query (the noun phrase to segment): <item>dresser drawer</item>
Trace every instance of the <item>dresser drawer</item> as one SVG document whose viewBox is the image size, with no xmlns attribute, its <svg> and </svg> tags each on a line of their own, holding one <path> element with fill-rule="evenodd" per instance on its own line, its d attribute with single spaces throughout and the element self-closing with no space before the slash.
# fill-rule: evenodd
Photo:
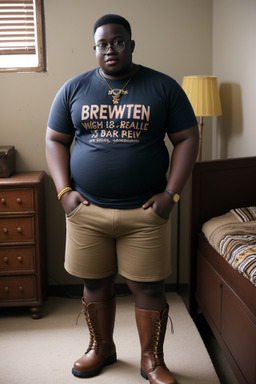
<svg viewBox="0 0 256 384">
<path fill-rule="evenodd" d="M 34 220 L 33 216 L 31 217 L 7 217 L 0 217 L 0 242 L 32 242 L 34 239 Z"/>
<path fill-rule="evenodd" d="M 14 212 L 25 211 L 29 211 L 33 210 L 33 190 L 31 189 L 16 189 L 12 190 L 8 189 L 1 189 L 0 192 L 0 212 L 11 212 L 16 211 Z"/>
<path fill-rule="evenodd" d="M 0 247 L 0 275 L 16 272 L 16 273 L 33 272 L 35 271 L 35 250 L 33 246 L 23 246 L 21 247 Z"/>
<path fill-rule="evenodd" d="M 0 301 L 6 301 L 27 300 L 36 299 L 36 279 L 32 276 L 27 276 L 25 277 L 0 277 Z"/>
</svg>

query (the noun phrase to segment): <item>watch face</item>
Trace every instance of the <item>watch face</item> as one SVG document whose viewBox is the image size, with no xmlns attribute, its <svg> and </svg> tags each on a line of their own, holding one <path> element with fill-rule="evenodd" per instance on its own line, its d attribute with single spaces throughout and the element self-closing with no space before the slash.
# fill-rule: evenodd
<svg viewBox="0 0 256 384">
<path fill-rule="evenodd" d="M 176 203 L 180 200 L 180 195 L 177 193 L 176 193 L 173 191 L 166 188 L 165 191 L 169 194 L 175 204 Z"/>
<path fill-rule="evenodd" d="M 173 201 L 176 203 L 179 201 L 180 197 L 176 192 L 173 196 Z"/>
</svg>

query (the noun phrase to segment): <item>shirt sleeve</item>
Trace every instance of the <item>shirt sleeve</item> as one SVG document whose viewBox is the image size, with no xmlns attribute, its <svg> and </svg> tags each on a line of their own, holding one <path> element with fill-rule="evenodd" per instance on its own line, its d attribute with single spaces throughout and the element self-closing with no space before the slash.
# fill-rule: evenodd
<svg viewBox="0 0 256 384">
<path fill-rule="evenodd" d="M 69 105 L 69 94 L 67 84 L 65 84 L 58 92 L 53 101 L 50 111 L 47 125 L 52 129 L 58 132 L 68 134 L 74 134 L 74 128 L 71 116 Z"/>
<path fill-rule="evenodd" d="M 186 94 L 180 85 L 174 80 L 173 86 L 170 93 L 170 107 L 166 131 L 169 133 L 176 133 L 193 127 L 198 124 L 197 120 L 190 102 Z"/>
</svg>

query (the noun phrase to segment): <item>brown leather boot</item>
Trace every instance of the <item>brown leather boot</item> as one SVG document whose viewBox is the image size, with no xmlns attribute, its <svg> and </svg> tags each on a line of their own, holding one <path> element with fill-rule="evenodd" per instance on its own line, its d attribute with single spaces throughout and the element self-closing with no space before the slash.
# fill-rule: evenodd
<svg viewBox="0 0 256 384">
<path fill-rule="evenodd" d="M 116 300 L 114 299 L 104 302 L 95 302 L 86 304 L 82 298 L 82 302 L 84 307 L 85 318 L 90 332 L 90 340 L 88 348 L 84 355 L 78 360 L 74 364 L 72 371 L 73 375 L 84 378 L 95 376 L 99 374 L 104 366 L 109 365 L 115 362 L 117 358 L 115 345 L 113 341 L 113 336 L 115 317 Z"/>
<path fill-rule="evenodd" d="M 135 313 L 137 326 L 141 345 L 141 374 L 145 379 L 149 380 L 150 384 L 176 384 L 176 381 L 166 366 L 164 360 L 163 347 L 168 317 L 169 306 L 168 303 L 166 308 L 162 314 L 158 311 L 142 310 L 135 307 Z"/>
</svg>

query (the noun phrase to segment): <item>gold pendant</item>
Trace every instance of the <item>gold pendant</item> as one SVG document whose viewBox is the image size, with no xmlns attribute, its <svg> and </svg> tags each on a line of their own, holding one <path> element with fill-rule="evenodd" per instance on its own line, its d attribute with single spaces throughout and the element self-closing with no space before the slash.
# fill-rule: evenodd
<svg viewBox="0 0 256 384">
<path fill-rule="evenodd" d="M 120 89 L 122 90 L 118 89 L 113 89 L 109 90 L 108 94 L 111 95 L 112 95 L 113 103 L 113 104 L 117 104 L 121 101 L 120 100 L 121 95 L 126 94 L 128 94 L 128 91 L 126 90 Z"/>
</svg>

